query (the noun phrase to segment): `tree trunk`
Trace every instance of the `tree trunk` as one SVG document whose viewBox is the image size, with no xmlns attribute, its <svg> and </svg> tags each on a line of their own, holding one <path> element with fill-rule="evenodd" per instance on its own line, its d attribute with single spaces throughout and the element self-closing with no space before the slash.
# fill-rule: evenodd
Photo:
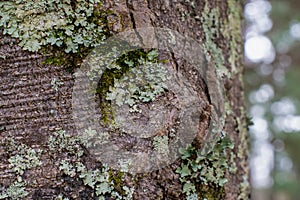
<svg viewBox="0 0 300 200">
<path fill-rule="evenodd" d="M 97 83 L 96 108 L 101 111 L 93 116 L 84 103 L 75 104 L 79 100 L 88 97 L 88 93 L 83 93 L 85 80 L 78 72 L 86 62 L 91 63 L 94 54 L 87 50 L 82 54 L 87 56 L 62 53 L 57 46 L 50 50 L 43 49 L 36 53 L 23 50 L 18 46 L 19 40 L 1 33 L 0 61 L 1 87 L 0 106 L 0 137 L 1 141 L 0 154 L 0 199 L 64 199 L 217 199 L 249 199 L 249 183 L 247 127 L 244 103 L 242 76 L 243 68 L 241 28 L 242 3 L 237 0 L 218 1 L 168 0 L 106 0 L 101 7 L 106 13 L 104 21 L 108 36 L 117 38 L 105 40 L 113 43 L 120 38 L 148 48 L 143 50 L 131 50 L 151 62 L 152 49 L 158 49 L 158 60 L 153 63 L 163 63 L 178 79 L 169 81 L 168 88 L 156 95 L 155 99 L 147 99 L 156 89 L 150 89 L 146 96 L 142 96 L 143 88 L 138 97 L 142 100 L 134 106 L 130 105 L 123 106 L 125 111 L 129 109 L 139 109 L 119 119 L 116 114 L 123 115 L 123 108 L 113 113 L 110 108 L 110 101 L 106 101 L 107 93 L 114 94 L 110 89 L 117 80 L 109 82 L 112 78 L 121 79 L 129 71 L 115 71 L 106 69 Z M 100 142 L 106 136 L 133 155 L 139 155 L 131 169 L 114 161 L 116 156 L 111 148 L 111 143 Z M 95 151 L 82 136 L 93 137 L 92 145 L 103 145 L 100 152 Z M 100 117 L 94 123 L 101 121 L 102 129 L 87 125 L 98 113 Z M 136 62 L 131 54 L 127 52 L 126 57 L 117 61 L 121 63 Z M 111 48 L 110 43 L 93 51 L 101 56 L 104 48 Z M 138 152 L 156 151 L 153 163 L 148 153 L 138 154 Z M 141 129 L 141 135 L 131 135 L 125 133 Z M 163 122 L 159 130 L 150 124 Z M 127 124 L 121 129 L 116 122 L 118 120 Z M 172 143 L 173 136 L 180 141 Z M 150 40 L 157 45 L 147 45 Z M 166 113 L 162 118 L 158 111 Z M 176 45 L 171 44 L 174 37 Z M 151 131 L 150 135 L 142 132 Z M 149 158 L 149 163 L 142 163 Z M 94 135 L 100 132 L 100 137 Z M 193 107 L 186 107 L 193 103 Z M 106 153 L 104 149 L 112 151 Z"/>
</svg>

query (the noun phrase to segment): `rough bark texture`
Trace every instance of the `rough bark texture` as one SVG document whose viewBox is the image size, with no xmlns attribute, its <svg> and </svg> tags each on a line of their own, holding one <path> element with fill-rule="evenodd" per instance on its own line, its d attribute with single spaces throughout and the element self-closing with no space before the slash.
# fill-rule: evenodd
<svg viewBox="0 0 300 200">
<path fill-rule="evenodd" d="M 42 53 L 31 53 L 23 50 L 17 46 L 17 41 L 7 36 L 1 35 L 0 55 L 4 55 L 5 59 L 0 59 L 0 140 L 11 138 L 32 148 L 44 150 L 40 158 L 42 165 L 26 171 L 22 176 L 27 183 L 26 190 L 30 193 L 25 199 L 53 199 L 60 194 L 71 199 L 96 199 L 93 189 L 83 184 L 82 180 L 66 176 L 58 169 L 61 158 L 69 158 L 65 153 L 49 153 L 47 149 L 48 138 L 56 131 L 62 129 L 71 135 L 76 135 L 76 130 L 72 116 L 72 89 L 74 82 L 74 74 L 64 66 L 56 66 L 43 63 L 48 56 Z M 225 91 L 223 97 L 227 105 L 224 129 L 235 145 L 233 151 L 228 153 L 229 163 L 237 168 L 235 173 L 225 172 L 229 181 L 224 188 L 217 188 L 212 185 L 200 186 L 196 189 L 200 199 L 249 199 L 249 190 L 247 161 L 248 157 L 247 131 L 243 99 L 241 36 L 241 4 L 238 0 L 218 1 L 203 0 L 199 1 L 151 0 L 121 0 L 117 1 L 107 0 L 103 5 L 105 9 L 114 11 L 107 17 L 110 33 L 114 34 L 130 29 L 148 27 L 155 27 L 168 28 L 199 41 L 203 41 L 211 58 L 210 62 L 214 62 L 217 67 L 224 66 L 226 72 L 219 81 Z M 140 174 L 132 181 L 128 175 L 126 185 L 135 187 L 134 199 L 185 199 L 182 189 L 183 185 L 179 180 L 179 176 L 175 171 L 181 162 L 179 158 L 176 162 L 164 168 L 150 173 Z M 172 67 L 189 78 L 203 103 L 201 121 L 199 128 L 199 136 L 207 134 L 210 111 L 209 92 L 204 82 L 194 77 L 191 66 L 185 61 L 178 58 L 174 54 L 161 52 L 163 58 L 168 59 Z M 16 175 L 11 169 L 8 158 L 16 152 L 2 142 L 0 149 L 0 190 L 7 187 L 14 182 Z M 101 165 L 85 151 L 80 161 L 84 163 L 89 170 Z M 200 146 L 201 138 L 196 138 L 195 146 Z M 59 87 L 57 91 L 53 85 L 54 78 Z M 76 159 L 71 156 L 69 160 Z"/>
</svg>

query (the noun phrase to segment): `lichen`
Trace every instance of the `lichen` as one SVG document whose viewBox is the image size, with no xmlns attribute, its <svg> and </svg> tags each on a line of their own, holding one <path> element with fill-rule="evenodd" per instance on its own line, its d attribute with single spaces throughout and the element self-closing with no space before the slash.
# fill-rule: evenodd
<svg viewBox="0 0 300 200">
<path fill-rule="evenodd" d="M 93 169 L 89 169 L 82 161 L 83 151 L 82 147 L 85 140 L 76 136 L 71 136 L 67 134 L 65 130 L 59 130 L 53 133 L 53 136 L 49 136 L 48 147 L 51 153 L 66 153 L 70 156 L 66 158 L 61 158 L 58 168 L 63 174 L 74 179 L 78 181 L 82 181 L 83 185 L 92 189 L 97 197 L 104 200 L 108 196 L 117 200 L 131 199 L 134 191 L 134 187 L 127 186 L 124 182 L 125 172 L 111 169 L 107 164 L 101 164 L 100 167 L 94 167 Z M 88 128 L 87 133 L 94 135 L 96 134 L 94 130 Z"/>
<path fill-rule="evenodd" d="M 74 155 L 78 157 L 78 158 L 82 156 L 83 154 L 83 150 L 81 146 L 81 141 L 79 137 L 68 135 L 63 129 L 56 131 L 49 137 L 48 142 L 48 147 L 51 153 L 67 153 L 70 155 Z"/>
<path fill-rule="evenodd" d="M 29 194 L 25 189 L 26 183 L 23 181 L 16 181 L 8 187 L 4 192 L 5 193 L 0 194 L 0 199 L 5 199 L 9 198 L 13 200 L 17 200 L 23 198 L 25 198 Z"/>
<path fill-rule="evenodd" d="M 220 78 L 224 75 L 225 75 L 230 78 L 230 74 L 228 70 L 225 65 L 225 60 L 221 47 L 219 47 L 215 41 L 216 37 L 219 33 L 220 27 L 222 25 L 220 19 L 220 13 L 218 8 L 214 8 L 210 9 L 208 3 L 206 3 L 201 18 L 202 26 L 205 37 L 204 49 L 207 55 L 208 55 L 207 58 L 209 62 L 211 61 L 215 63 L 216 69 L 218 73 L 218 78 Z"/>
<path fill-rule="evenodd" d="M 0 27 L 3 27 L 3 33 L 19 39 L 20 41 L 19 45 L 25 50 L 36 51 L 40 50 L 42 46 L 48 45 L 52 45 L 63 48 L 67 53 L 71 52 L 75 53 L 79 52 L 81 48 L 89 47 L 93 47 L 103 40 L 105 37 L 105 24 L 100 11 L 100 0 L 77 1 L 65 0 L 67 1 L 53 0 L 44 0 L 40 1 L 28 0 L 12 0 L 10 1 L 0 2 L 0 13 L 1 11 Z"/>
<path fill-rule="evenodd" d="M 133 62 L 130 60 L 123 61 L 132 69 L 119 79 L 114 79 L 114 85 L 109 87 L 109 91 L 106 95 L 106 100 L 115 101 L 118 106 L 123 106 L 121 105 L 127 104 L 132 107 L 138 102 L 149 102 L 154 101 L 156 97 L 164 92 L 167 88 L 166 84 L 165 84 L 167 72 L 160 65 L 157 61 L 153 61 L 154 57 L 152 57 L 157 51 L 150 51 L 147 55 L 147 60 L 141 57 L 138 61 L 141 67 L 135 67 Z"/>
<path fill-rule="evenodd" d="M 243 177 L 243 181 L 240 183 L 239 192 L 239 199 L 244 199 L 248 198 L 249 190 L 250 190 L 249 179 L 248 181 L 249 174 L 248 163 L 246 159 L 245 160 L 245 155 L 248 155 L 249 153 L 248 145 L 249 141 L 248 142 L 247 127 L 246 120 L 245 120 L 242 118 L 237 118 L 237 125 L 238 123 L 237 131 L 239 132 L 240 144 L 238 147 L 237 152 L 237 159 L 240 160 L 239 165 L 240 167 L 245 173 Z M 246 114 L 244 108 L 241 108 L 241 116 L 246 116 Z"/>
<path fill-rule="evenodd" d="M 9 168 L 14 172 L 16 176 L 16 180 L 10 185 L 0 193 L 0 199 L 4 199 L 9 198 L 14 199 L 18 199 L 26 197 L 29 193 L 26 191 L 26 187 L 27 183 L 23 179 L 23 175 L 25 171 L 42 165 L 42 162 L 40 160 L 40 156 L 42 152 L 41 150 L 36 150 L 22 143 L 19 143 L 14 140 L 10 138 L 6 138 L 1 141 L 1 146 L 5 147 L 7 152 L 10 156 L 8 160 L 9 162 Z"/>
<path fill-rule="evenodd" d="M 237 65 L 241 60 L 242 55 L 241 46 L 242 42 L 241 33 L 242 35 L 241 26 L 241 22 L 240 18 L 241 8 L 240 3 L 235 0 L 229 0 L 227 3 L 228 7 L 227 14 L 228 18 L 221 18 L 219 8 L 209 8 L 208 0 L 205 5 L 204 12 L 202 12 L 201 22 L 202 22 L 203 31 L 205 35 L 205 49 L 215 63 L 219 74 L 223 74 L 230 78 L 234 74 L 241 71 L 241 67 Z M 224 54 L 221 47 L 215 42 L 216 36 L 220 36 L 220 35 L 224 36 L 224 40 L 228 41 L 229 56 L 228 60 L 230 65 L 228 69 L 225 66 L 225 59 Z"/>
<path fill-rule="evenodd" d="M 226 183 L 228 181 L 225 176 L 226 172 L 230 168 L 229 164 L 230 164 L 227 158 L 227 149 L 233 149 L 233 145 L 228 137 L 224 136 L 225 137 L 220 137 L 217 143 L 213 149 L 209 152 L 207 154 L 203 155 L 200 150 L 195 149 L 192 145 L 189 145 L 185 148 L 181 148 L 180 151 L 182 161 L 181 165 L 177 168 L 176 172 L 180 175 L 180 180 L 183 185 L 183 191 L 187 196 L 187 200 L 197 195 L 210 199 L 206 196 L 210 193 L 202 189 L 208 185 L 216 191 L 220 191 Z"/>
<path fill-rule="evenodd" d="M 111 108 L 112 102 L 117 106 L 130 105 L 130 112 L 139 112 L 137 105 L 138 102 L 145 103 L 153 101 L 160 95 L 168 89 L 165 83 L 167 79 L 167 73 L 164 67 L 162 67 L 158 58 L 158 53 L 155 49 L 147 52 L 141 49 L 136 49 L 138 50 L 128 52 L 122 55 L 114 62 L 108 65 L 101 63 L 97 65 L 105 66 L 98 84 L 97 90 L 100 100 L 100 111 L 102 115 L 101 123 L 106 124 L 114 125 L 114 114 Z M 89 72 L 89 77 L 92 79 L 97 76 L 98 72 L 91 70 Z"/>
<path fill-rule="evenodd" d="M 203 29 L 205 36 L 205 49 L 215 63 L 219 75 L 224 74 L 228 81 L 231 78 L 237 78 L 233 75 L 237 75 L 241 85 L 243 84 L 242 73 L 243 67 L 239 65 L 242 61 L 242 33 L 241 18 L 242 2 L 235 0 L 227 0 L 227 9 L 222 11 L 217 8 L 210 8 L 210 4 L 208 0 L 206 0 L 204 11 L 201 18 L 202 19 Z M 237 116 L 237 125 L 236 132 L 239 133 L 239 140 L 234 152 L 230 155 L 229 159 L 232 166 L 229 168 L 229 172 L 234 173 L 236 172 L 238 168 L 246 174 L 242 182 L 239 187 L 239 199 L 249 199 L 245 195 L 249 194 L 249 185 L 247 177 L 248 175 L 248 167 L 247 161 L 245 158 L 248 153 L 247 144 L 248 144 L 247 135 L 247 125 L 244 119 L 245 113 L 243 105 L 240 109 L 241 111 L 239 116 Z M 230 102 L 233 101 L 224 94 L 225 104 L 225 110 L 227 117 L 232 115 L 235 111 L 232 110 Z M 219 36 L 225 42 L 221 49 L 216 43 L 216 36 Z M 226 12 L 226 17 L 221 17 L 219 12 Z M 222 48 L 228 50 L 228 53 L 222 52 Z M 229 61 L 225 63 L 225 58 Z M 224 83 L 219 85 L 223 87 Z M 219 76 L 219 80 L 223 80 Z M 240 163 L 236 163 L 238 159 Z M 243 91 L 239 91 L 242 93 L 243 96 Z"/>
<path fill-rule="evenodd" d="M 165 136 L 156 136 L 153 138 L 153 142 L 154 150 L 157 151 L 158 155 L 164 158 L 168 157 L 169 153 L 169 144 L 168 140 L 169 140 L 168 136 L 164 135 Z"/>
<path fill-rule="evenodd" d="M 54 77 L 51 81 L 51 87 L 56 91 L 58 91 L 59 87 L 64 84 L 64 83 L 60 81 L 55 78 Z"/>
<path fill-rule="evenodd" d="M 242 68 L 237 65 L 241 61 L 240 57 L 241 58 L 243 54 L 241 50 L 242 38 L 242 32 L 241 27 L 242 29 L 241 18 L 241 4 L 235 0 L 229 0 L 227 1 L 228 7 L 228 12 L 227 10 L 228 19 L 223 22 L 224 24 L 221 30 L 223 34 L 225 37 L 229 42 L 230 55 L 229 60 L 231 68 L 231 73 L 235 73 L 240 72 Z"/>
</svg>

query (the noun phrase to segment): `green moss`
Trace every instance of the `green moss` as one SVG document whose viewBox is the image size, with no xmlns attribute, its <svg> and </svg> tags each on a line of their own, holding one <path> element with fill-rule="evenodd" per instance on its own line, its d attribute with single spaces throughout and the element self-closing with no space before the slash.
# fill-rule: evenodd
<svg viewBox="0 0 300 200">
<path fill-rule="evenodd" d="M 201 187 L 201 190 L 199 195 L 200 199 L 213 200 L 217 200 L 224 199 L 225 197 L 224 193 L 225 195 L 224 187 L 215 186 L 213 185 L 208 186 L 210 187 L 205 186 Z"/>
<path fill-rule="evenodd" d="M 113 182 L 113 186 L 116 191 L 120 193 L 118 194 L 125 195 L 125 191 L 123 190 L 124 182 L 123 183 L 124 172 L 118 171 L 114 171 L 111 169 L 110 168 L 109 175 L 109 181 L 112 182 Z"/>
<path fill-rule="evenodd" d="M 71 57 L 66 53 L 62 51 L 56 50 L 52 48 L 51 47 L 49 51 L 49 49 L 45 50 L 47 49 L 44 50 L 44 54 L 50 54 L 50 56 L 46 58 L 43 62 L 43 64 L 46 64 L 60 66 L 64 66 L 69 67 L 73 65 L 73 63 Z"/>
</svg>

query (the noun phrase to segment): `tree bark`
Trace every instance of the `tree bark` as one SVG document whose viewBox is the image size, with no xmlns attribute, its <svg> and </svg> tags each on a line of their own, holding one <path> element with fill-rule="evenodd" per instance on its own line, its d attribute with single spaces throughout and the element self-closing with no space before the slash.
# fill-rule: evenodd
<svg viewBox="0 0 300 200">
<path fill-rule="evenodd" d="M 195 74 L 193 66 L 174 52 L 159 51 L 161 59 L 168 60 L 170 67 L 185 77 L 191 84 L 196 96 L 203 102 L 199 109 L 201 113 L 198 132 L 192 144 L 197 149 L 201 149 L 206 141 L 202 138 L 209 136 L 212 111 L 212 97 L 216 101 L 221 98 L 225 108 L 221 109 L 224 125 L 221 135 L 225 133 L 235 146 L 231 149 L 224 149 L 228 167 L 224 172 L 228 182 L 223 186 L 209 181 L 205 184 L 200 182 L 194 183 L 198 199 L 249 199 L 249 181 L 247 129 L 242 80 L 243 67 L 241 29 L 242 3 L 237 0 L 217 1 L 205 0 L 201 1 L 185 0 L 106 0 L 103 4 L 103 9 L 111 11 L 107 18 L 107 26 L 111 36 L 134 29 L 136 30 L 135 34 L 140 35 L 139 30 L 150 27 L 170 29 L 175 31 L 202 44 L 206 57 L 206 75 Z M 53 152 L 49 150 L 49 137 L 60 138 L 53 133 L 62 129 L 72 136 L 78 135 L 72 115 L 72 96 L 75 83 L 74 68 L 70 70 L 63 65 L 44 64 L 45 58 L 49 58 L 48 54 L 41 52 L 31 53 L 20 48 L 17 41 L 5 35 L 1 35 L 0 55 L 4 56 L 0 61 L 1 82 L 0 87 L 0 137 L 1 141 L 0 154 L 0 194 L 7 192 L 9 187 L 16 181 L 18 175 L 26 182 L 25 190 L 29 193 L 23 199 L 54 199 L 61 195 L 70 199 L 97 199 L 95 188 L 85 183 L 78 173 L 74 175 L 63 170 L 61 162 L 66 160 L 75 165 L 79 160 L 89 170 L 101 168 L 102 164 L 84 147 L 76 139 L 72 141 L 66 136 L 60 136 L 66 140 L 65 145 L 73 145 L 74 152 L 68 152 L 68 147 L 61 144 L 53 144 L 58 149 Z M 182 158 L 178 158 L 174 162 L 154 171 L 145 172 L 132 175 L 116 170 L 109 170 L 110 180 L 114 182 L 113 191 L 117 191 L 121 196 L 124 192 L 123 185 L 134 189 L 132 199 L 186 199 L 188 195 L 184 191 L 184 182 L 180 181 L 180 174 L 175 171 L 185 162 Z M 42 150 L 39 156 L 41 164 L 25 168 L 24 173 L 20 174 L 14 170 L 11 158 L 24 148 L 21 155 L 32 163 L 32 159 L 24 156 L 29 149 Z M 104 199 L 117 199 L 112 195 L 106 194 Z M 83 155 L 76 154 L 79 149 L 83 150 Z M 215 83 L 212 87 L 207 86 L 208 82 Z M 17 148 L 22 143 L 28 147 Z M 216 90 L 223 91 L 217 94 Z"/>
</svg>

